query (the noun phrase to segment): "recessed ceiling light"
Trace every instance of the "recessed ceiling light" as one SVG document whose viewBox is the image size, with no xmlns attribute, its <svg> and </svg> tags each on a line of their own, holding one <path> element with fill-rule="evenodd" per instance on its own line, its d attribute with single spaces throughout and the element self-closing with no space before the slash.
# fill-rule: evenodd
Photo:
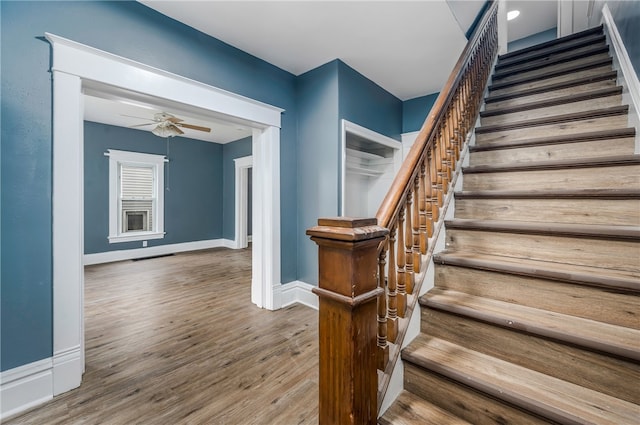
<svg viewBox="0 0 640 425">
<path fill-rule="evenodd" d="M 507 13 L 507 19 L 508 21 L 512 20 L 516 18 L 520 15 L 520 11 L 518 10 L 512 10 Z"/>
</svg>

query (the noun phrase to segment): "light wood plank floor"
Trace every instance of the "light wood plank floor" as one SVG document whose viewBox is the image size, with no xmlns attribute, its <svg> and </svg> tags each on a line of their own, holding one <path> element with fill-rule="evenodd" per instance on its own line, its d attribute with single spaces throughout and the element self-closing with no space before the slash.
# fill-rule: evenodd
<svg viewBox="0 0 640 425">
<path fill-rule="evenodd" d="M 135 262 L 131 261 L 87 267 L 85 273 L 86 370 L 81 387 L 57 397 L 48 404 L 8 421 L 4 424 L 224 424 L 317 424 L 318 403 L 317 312 L 304 306 L 296 305 L 272 312 L 255 307 L 250 301 L 250 250 L 237 251 L 220 248 Z"/>
</svg>

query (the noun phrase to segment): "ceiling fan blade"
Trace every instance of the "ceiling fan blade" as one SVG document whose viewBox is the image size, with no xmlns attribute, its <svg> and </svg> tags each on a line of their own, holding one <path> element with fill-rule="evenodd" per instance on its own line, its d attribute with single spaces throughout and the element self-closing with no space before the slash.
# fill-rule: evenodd
<svg viewBox="0 0 640 425">
<path fill-rule="evenodd" d="M 197 130 L 197 131 L 210 132 L 211 130 L 210 128 L 206 127 L 198 126 L 190 124 L 182 123 L 173 123 L 177 126 L 190 129 Z"/>
<path fill-rule="evenodd" d="M 147 126 L 157 124 L 154 122 L 150 122 L 152 123 L 146 123 L 140 124 L 129 126 L 127 127 L 129 128 L 133 128 Z"/>
<path fill-rule="evenodd" d="M 183 121 L 182 119 L 172 116 L 167 118 L 166 117 L 166 122 L 167 121 L 171 122 L 175 124 Z"/>
<path fill-rule="evenodd" d="M 127 117 L 134 118 L 142 120 L 146 120 L 154 122 L 158 122 L 156 120 L 146 117 L 141 117 L 128 115 L 124 114 L 119 114 L 122 116 Z"/>
</svg>

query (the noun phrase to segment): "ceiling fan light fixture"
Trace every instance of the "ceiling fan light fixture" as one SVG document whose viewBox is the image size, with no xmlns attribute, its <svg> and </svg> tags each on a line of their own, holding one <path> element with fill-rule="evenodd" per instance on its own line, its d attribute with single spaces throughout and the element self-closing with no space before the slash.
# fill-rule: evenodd
<svg viewBox="0 0 640 425">
<path fill-rule="evenodd" d="M 165 138 L 176 136 L 182 133 L 174 126 L 165 121 L 160 123 L 154 128 L 151 131 L 154 135 Z"/>
</svg>

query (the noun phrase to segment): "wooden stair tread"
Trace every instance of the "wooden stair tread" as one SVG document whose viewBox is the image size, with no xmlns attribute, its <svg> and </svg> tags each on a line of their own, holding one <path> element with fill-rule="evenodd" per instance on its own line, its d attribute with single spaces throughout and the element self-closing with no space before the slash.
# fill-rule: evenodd
<svg viewBox="0 0 640 425">
<path fill-rule="evenodd" d="M 633 329 L 568 315 L 472 295 L 465 293 L 435 287 L 420 299 L 420 304 L 427 307 L 465 316 L 500 326 L 549 338 L 575 345 L 629 359 L 640 361 L 640 330 Z"/>
<path fill-rule="evenodd" d="M 453 219 L 445 221 L 445 225 L 447 229 L 461 229 L 516 233 L 539 234 L 548 234 L 581 237 L 586 237 L 619 240 L 623 239 L 640 241 L 640 226 L 635 226 L 607 225 L 542 222 L 535 222 L 500 220 Z"/>
<path fill-rule="evenodd" d="M 533 161 L 524 163 L 506 164 L 468 166 L 463 168 L 464 174 L 481 173 L 489 173 L 533 170 L 544 170 L 574 168 L 586 168 L 616 166 L 636 165 L 640 163 L 640 155 L 624 155 L 617 156 L 579 159 L 570 159 L 539 161 Z"/>
<path fill-rule="evenodd" d="M 501 61 L 523 55 L 523 54 L 535 51 L 547 49 L 565 43 L 569 41 L 587 37 L 594 34 L 602 34 L 603 30 L 603 25 L 578 32 L 559 38 L 554 39 L 549 41 L 525 48 L 499 55 L 498 60 Z"/>
<path fill-rule="evenodd" d="M 488 111 L 484 111 L 480 112 L 480 118 L 508 114 L 517 112 L 526 111 L 548 107 L 574 103 L 577 102 L 622 94 L 622 86 L 618 86 L 608 88 L 593 90 L 583 93 L 575 94 L 544 100 L 532 102 L 521 105 L 500 109 L 495 109 Z"/>
<path fill-rule="evenodd" d="M 489 87 L 489 91 L 492 91 L 534 81 L 540 81 L 562 75 L 574 73 L 578 71 L 591 69 L 592 68 L 597 68 L 606 65 L 612 65 L 613 61 L 610 57 L 608 58 L 595 58 L 584 63 L 576 64 L 567 63 L 567 66 L 530 76 L 526 76 L 508 81 L 492 83 Z"/>
<path fill-rule="evenodd" d="M 445 410 L 438 407 L 430 403 L 424 399 L 414 394 L 403 390 L 394 403 L 378 421 L 378 425 L 414 425 L 418 424 L 431 425 L 469 425 L 469 422 L 455 416 Z"/>
<path fill-rule="evenodd" d="M 566 190 L 533 190 L 529 191 L 521 190 L 491 190 L 463 191 L 455 192 L 454 196 L 458 199 L 472 199 L 476 198 L 497 199 L 503 198 L 506 199 L 538 199 L 550 198 L 555 199 L 559 198 L 568 199 L 589 199 L 593 198 L 600 199 L 640 199 L 640 189 L 570 189 Z"/>
<path fill-rule="evenodd" d="M 450 251 L 442 251 L 434 256 L 433 263 L 473 268 L 520 275 L 538 277 L 570 283 L 591 285 L 619 289 L 629 290 L 640 294 L 640 276 L 636 273 L 627 271 L 544 261 L 524 258 L 517 258 L 472 252 Z"/>
<path fill-rule="evenodd" d="M 403 359 L 509 403 L 558 423 L 571 424 L 635 424 L 640 414 L 640 406 L 510 363 L 437 338 L 430 338 L 421 333 L 403 353 Z"/>
<path fill-rule="evenodd" d="M 595 82 L 614 79 L 618 76 L 616 71 L 608 71 L 593 75 L 579 78 L 563 82 L 543 85 L 506 94 L 498 95 L 489 95 L 485 100 L 486 103 L 493 103 L 516 98 L 526 96 L 548 92 Z"/>
<path fill-rule="evenodd" d="M 568 55 L 559 57 L 540 58 L 535 60 L 528 59 L 519 65 L 514 65 L 509 68 L 494 72 L 492 76 L 492 81 L 496 81 L 508 76 L 511 76 L 523 72 L 544 68 L 544 67 L 556 65 L 597 54 L 608 52 L 610 48 L 606 45 L 594 45 L 593 47 L 587 50 L 576 52 L 572 52 Z"/>
<path fill-rule="evenodd" d="M 590 141 L 611 139 L 620 138 L 630 138 L 635 137 L 635 127 L 604 130 L 587 132 L 567 135 L 553 136 L 512 141 L 506 141 L 474 145 L 469 147 L 470 152 L 474 152 L 515 148 L 534 146 L 548 145 L 568 143 L 576 143 Z"/>
<path fill-rule="evenodd" d="M 615 106 L 588 111 L 564 114 L 548 117 L 525 120 L 507 124 L 487 125 L 475 129 L 475 134 L 480 134 L 524 128 L 564 123 L 572 121 L 627 114 L 629 107 L 628 105 Z"/>
<path fill-rule="evenodd" d="M 496 70 L 500 70 L 526 61 L 535 60 L 565 52 L 571 51 L 575 49 L 593 44 L 596 44 L 606 42 L 606 37 L 601 33 L 599 34 L 593 34 L 571 41 L 566 41 L 563 43 L 544 50 L 533 51 L 527 54 L 526 53 L 513 58 L 499 59 L 495 67 Z"/>
</svg>

